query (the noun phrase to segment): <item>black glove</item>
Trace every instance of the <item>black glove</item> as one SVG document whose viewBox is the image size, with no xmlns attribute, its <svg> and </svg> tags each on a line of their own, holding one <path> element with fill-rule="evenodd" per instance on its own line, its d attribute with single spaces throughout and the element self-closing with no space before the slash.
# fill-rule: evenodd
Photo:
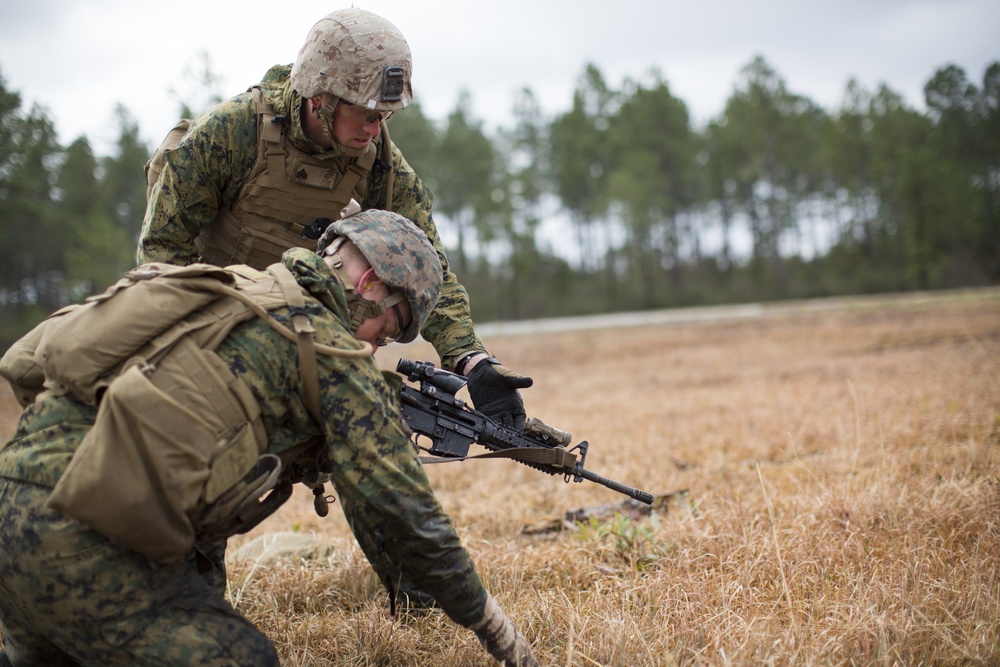
<svg viewBox="0 0 1000 667">
<path fill-rule="evenodd" d="M 532 386 L 533 380 L 529 377 L 520 375 L 501 365 L 497 360 L 490 358 L 478 363 L 472 371 L 467 374 L 469 392 L 476 409 L 495 421 L 520 431 L 524 426 L 526 414 L 523 402 L 517 390 Z"/>
</svg>

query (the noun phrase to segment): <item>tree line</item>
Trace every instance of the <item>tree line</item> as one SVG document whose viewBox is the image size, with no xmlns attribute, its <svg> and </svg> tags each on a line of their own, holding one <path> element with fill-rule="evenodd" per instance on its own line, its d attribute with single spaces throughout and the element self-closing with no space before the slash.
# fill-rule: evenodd
<svg viewBox="0 0 1000 667">
<path fill-rule="evenodd" d="M 447 119 L 428 119 L 417 102 L 388 121 L 389 134 L 435 193 L 435 214 L 456 273 L 470 291 L 477 322 L 694 305 L 984 285 L 1000 283 L 1000 62 L 990 63 L 978 85 L 959 66 L 943 65 L 924 85 L 926 111 L 915 110 L 885 84 L 872 91 L 849 82 L 840 109 L 826 110 L 791 89 L 762 57 L 744 66 L 722 112 L 703 127 L 694 127 L 686 106 L 657 70 L 612 86 L 595 65 L 585 66 L 566 110 L 547 118 L 530 88 L 522 90 L 513 102 L 510 125 L 489 132 L 469 111 L 471 99 L 463 92 Z M 118 140 L 112 155 L 97 156 L 84 136 L 62 147 L 44 108 L 22 109 L 20 96 L 0 79 L 0 340 L 4 347 L 53 309 L 103 289 L 131 265 L 145 205 L 144 164 L 150 153 L 126 107 L 117 108 Z"/>
</svg>

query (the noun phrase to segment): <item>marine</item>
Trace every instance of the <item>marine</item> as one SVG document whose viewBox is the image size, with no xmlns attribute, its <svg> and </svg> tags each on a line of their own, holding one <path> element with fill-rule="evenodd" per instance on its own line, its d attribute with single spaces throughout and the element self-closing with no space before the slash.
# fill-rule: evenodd
<svg viewBox="0 0 1000 667">
<path fill-rule="evenodd" d="M 365 208 L 389 209 L 409 219 L 428 235 L 442 266 L 443 283 L 440 301 L 420 333 L 434 346 L 444 368 L 469 376 L 470 395 L 476 408 L 491 418 L 519 429 L 526 415 L 518 390 L 531 386 L 531 378 L 509 370 L 488 352 L 472 321 L 469 295 L 451 269 L 432 214 L 433 195 L 389 137 L 385 121 L 412 102 L 412 58 L 407 41 L 397 27 L 384 18 L 359 8 L 337 10 L 319 20 L 310 31 L 293 65 L 272 66 L 258 85 L 175 127 L 147 165 L 148 202 L 137 252 L 138 261 L 183 264 L 204 261 L 222 266 L 238 262 L 261 268 L 276 260 L 285 249 L 311 242 L 352 198 Z"/>
<path fill-rule="evenodd" d="M 0 452 L 0 620 L 6 645 L 0 664 L 14 665 L 278 665 L 273 643 L 234 610 L 200 568 L 195 542 L 221 539 L 278 493 L 279 505 L 290 484 L 328 478 L 365 554 L 388 562 L 433 599 L 453 621 L 472 630 L 491 656 L 509 665 L 536 665 L 530 646 L 485 589 L 450 520 L 439 505 L 401 424 L 397 376 L 382 373 L 371 354 L 381 344 L 412 341 L 430 316 L 441 290 L 441 266 L 427 235 L 397 213 L 371 210 L 346 216 L 327 227 L 318 247 L 321 253 L 293 247 L 265 271 L 237 265 L 225 269 L 220 293 L 250 308 L 251 317 L 234 304 L 238 322 L 218 323 L 199 309 L 159 335 L 100 379 L 100 391 L 71 386 L 72 367 L 56 372 L 61 330 L 73 332 L 73 323 L 163 279 L 165 266 L 143 265 L 93 303 L 44 323 L 35 358 L 45 371 L 46 384 L 22 415 L 13 438 Z M 121 492 L 122 468 L 152 441 L 165 445 L 182 430 L 177 419 L 138 410 L 143 382 L 194 424 L 191 429 L 213 427 L 214 437 L 192 439 L 218 449 L 143 469 L 157 493 L 151 502 L 170 504 L 183 480 L 204 479 L 197 501 L 177 517 L 164 510 L 162 542 L 153 534 L 130 547 L 106 534 L 123 525 L 142 531 L 146 510 L 108 501 Z M 254 460 L 238 464 L 237 483 L 209 494 L 218 463 L 233 444 L 257 443 Z M 216 408 L 220 394 L 205 395 L 212 383 L 182 383 L 178 367 L 198 378 L 214 372 L 224 379 L 232 409 Z M 192 545 L 188 554 L 171 547 L 184 541 L 175 523 L 190 523 Z M 186 441 L 172 443 L 183 453 Z M 85 347 L 82 356 L 99 354 Z"/>
</svg>

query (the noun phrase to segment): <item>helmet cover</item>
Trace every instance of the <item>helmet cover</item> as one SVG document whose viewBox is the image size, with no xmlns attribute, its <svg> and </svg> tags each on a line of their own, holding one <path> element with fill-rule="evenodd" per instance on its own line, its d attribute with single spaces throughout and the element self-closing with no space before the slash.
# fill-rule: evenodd
<svg viewBox="0 0 1000 667">
<path fill-rule="evenodd" d="M 414 340 L 434 309 L 440 295 L 442 283 L 442 268 L 437 252 L 424 232 L 411 221 L 396 213 L 377 209 L 371 209 L 345 217 L 331 224 L 318 241 L 317 252 L 321 254 L 339 236 L 347 237 L 363 254 L 380 280 L 391 288 L 402 291 L 411 307 L 412 315 L 410 324 L 402 332 L 398 342 L 406 343 Z"/>
<path fill-rule="evenodd" d="M 297 92 L 305 98 L 313 98 L 325 93 L 370 110 L 393 111 L 405 108 L 412 100 L 412 60 L 408 43 L 400 31 L 386 19 L 365 10 L 350 8 L 332 12 L 318 21 L 311 29 L 292 68 L 291 81 Z"/>
</svg>

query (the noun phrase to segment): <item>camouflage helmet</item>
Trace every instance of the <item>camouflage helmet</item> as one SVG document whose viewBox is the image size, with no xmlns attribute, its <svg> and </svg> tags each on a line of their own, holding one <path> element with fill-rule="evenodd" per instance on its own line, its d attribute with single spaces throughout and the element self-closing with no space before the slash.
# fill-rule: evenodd
<svg viewBox="0 0 1000 667">
<path fill-rule="evenodd" d="M 333 12 L 322 18 L 312 27 L 291 70 L 291 82 L 297 92 L 305 98 L 312 98 L 325 93 L 370 110 L 393 111 L 405 108 L 412 100 L 411 78 L 412 68 L 410 49 L 401 32 L 386 19 L 365 10 L 350 8 Z"/>
<path fill-rule="evenodd" d="M 370 209 L 343 218 L 330 224 L 318 241 L 317 251 L 320 255 L 338 237 L 346 237 L 361 251 L 380 280 L 392 289 L 402 291 L 411 307 L 412 315 L 410 324 L 403 331 L 398 341 L 404 343 L 413 341 L 431 314 L 438 300 L 442 284 L 442 268 L 437 252 L 424 232 L 411 221 L 396 213 L 382 210 Z"/>
</svg>

